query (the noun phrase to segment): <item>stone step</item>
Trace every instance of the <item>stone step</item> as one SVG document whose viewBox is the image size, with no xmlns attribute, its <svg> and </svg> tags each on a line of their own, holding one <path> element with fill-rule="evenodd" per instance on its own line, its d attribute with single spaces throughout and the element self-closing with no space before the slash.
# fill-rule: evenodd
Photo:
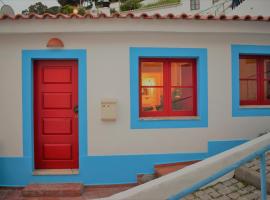
<svg viewBox="0 0 270 200">
<path fill-rule="evenodd" d="M 245 165 L 235 170 L 235 179 L 239 180 L 240 181 L 245 182 L 245 183 L 253 186 L 257 188 L 258 189 L 260 189 L 260 174 L 259 170 L 255 170 L 251 168 L 250 168 Z M 270 176 L 267 176 L 267 193 L 270 194 Z"/>
<path fill-rule="evenodd" d="M 137 184 L 143 184 L 165 175 L 176 171 L 185 167 L 193 164 L 200 161 L 191 161 L 187 162 L 184 162 L 170 163 L 155 165 L 154 167 L 155 173 L 153 174 L 138 174 L 137 177 Z"/>
<path fill-rule="evenodd" d="M 239 168 L 235 170 L 235 178 L 246 183 L 256 187 L 258 189 L 260 189 L 260 160 L 257 158 L 245 164 Z M 270 152 L 267 152 L 266 155 L 266 170 L 267 178 L 266 176 L 267 186 L 267 191 L 269 195 L 270 193 Z"/>
<path fill-rule="evenodd" d="M 193 164 L 197 162 L 200 162 L 198 161 L 191 161 L 189 162 L 184 162 L 176 163 L 164 164 L 156 165 L 155 168 L 155 173 L 157 177 L 160 177 L 165 175 L 176 171 L 181 169 L 185 167 Z"/>
<path fill-rule="evenodd" d="M 82 195 L 84 188 L 84 187 L 82 184 L 78 183 L 65 183 L 61 184 L 31 184 L 25 187 L 22 191 L 22 196 L 25 197 L 77 197 Z"/>
</svg>

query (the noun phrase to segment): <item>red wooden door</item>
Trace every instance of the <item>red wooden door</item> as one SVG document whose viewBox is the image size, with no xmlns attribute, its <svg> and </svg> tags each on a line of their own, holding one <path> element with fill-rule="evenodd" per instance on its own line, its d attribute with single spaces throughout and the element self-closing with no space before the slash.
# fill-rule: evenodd
<svg viewBox="0 0 270 200">
<path fill-rule="evenodd" d="M 34 134 L 35 164 L 35 169 L 65 169 L 78 168 L 78 116 L 76 111 L 76 107 L 78 104 L 78 68 L 77 61 L 73 60 L 42 60 L 34 62 L 34 128 L 35 136 Z"/>
</svg>

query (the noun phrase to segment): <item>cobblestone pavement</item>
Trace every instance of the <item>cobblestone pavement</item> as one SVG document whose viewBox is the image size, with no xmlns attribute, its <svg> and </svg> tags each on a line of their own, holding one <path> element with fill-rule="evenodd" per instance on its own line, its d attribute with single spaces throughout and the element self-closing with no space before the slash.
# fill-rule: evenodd
<svg viewBox="0 0 270 200">
<path fill-rule="evenodd" d="M 255 171 L 259 173 L 260 171 L 260 162 L 258 158 L 244 165 L 246 167 L 253 171 Z M 266 159 L 266 169 L 267 179 L 270 179 L 270 151 L 268 154 L 267 152 Z"/>
<path fill-rule="evenodd" d="M 248 185 L 233 178 L 226 181 L 218 183 L 212 186 L 205 188 L 183 198 L 185 200 L 213 200 L 211 199 L 220 200 L 260 200 L 260 190 L 256 189 L 254 186 Z M 268 196 L 268 199 L 270 200 L 270 196 Z"/>
<path fill-rule="evenodd" d="M 243 182 L 241 182 L 234 178 L 233 178 L 224 182 L 218 183 L 216 185 L 203 189 L 200 190 L 184 198 L 184 200 L 213 200 L 211 199 L 220 200 L 260 200 L 260 190 L 251 185 L 248 185 Z M 260 171 L 260 163 L 259 159 L 254 159 L 254 160 L 244 165 L 242 165 L 250 169 L 259 173 Z M 267 160 L 266 167 L 267 179 L 270 179 L 270 153 L 268 153 L 266 157 L 266 162 Z M 269 194 L 268 199 L 270 200 L 270 196 Z"/>
</svg>

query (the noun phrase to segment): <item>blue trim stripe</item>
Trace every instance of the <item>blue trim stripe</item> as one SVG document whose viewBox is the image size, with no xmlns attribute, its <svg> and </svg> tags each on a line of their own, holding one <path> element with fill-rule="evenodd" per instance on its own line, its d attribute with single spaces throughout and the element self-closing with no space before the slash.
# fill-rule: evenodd
<svg viewBox="0 0 270 200">
<path fill-rule="evenodd" d="M 231 47 L 232 71 L 232 116 L 234 117 L 238 117 L 259 116 L 270 116 L 270 108 L 241 108 L 240 105 L 240 95 L 239 97 L 240 92 L 239 77 L 240 77 L 239 66 L 239 56 L 242 55 L 270 55 L 270 46 L 247 45 L 232 45 Z"/>
<path fill-rule="evenodd" d="M 131 129 L 164 128 L 189 128 L 204 127 L 208 127 L 208 93 L 207 60 L 207 49 L 195 48 L 149 48 L 132 47 L 130 50 L 130 87 L 131 123 Z M 139 117 L 139 57 L 148 58 L 193 58 L 197 59 L 197 75 L 198 83 L 197 87 L 198 93 L 198 119 L 176 120 L 140 120 Z"/>
<path fill-rule="evenodd" d="M 154 165 L 159 164 L 200 160 L 207 158 L 213 155 L 246 142 L 246 140 L 233 140 L 231 141 L 210 141 L 208 144 L 208 151 L 204 152 L 165 154 L 128 155 L 102 156 L 80 156 L 80 169 L 78 175 L 50 176 L 33 176 L 32 173 L 33 170 L 32 165 L 32 157 L 27 156 L 21 157 L 0 157 L 0 186 L 23 186 L 32 183 L 50 183 L 73 182 L 81 182 L 87 185 L 97 185 L 116 184 L 137 183 L 137 174 L 150 174 L 154 173 Z"/>
<path fill-rule="evenodd" d="M 257 151 L 252 153 L 246 157 L 240 160 L 233 164 L 228 166 L 221 170 L 215 173 L 211 176 L 195 184 L 191 187 L 186 189 L 175 195 L 169 198 L 169 200 L 178 200 L 185 197 L 186 196 L 206 185 L 221 177 L 237 168 L 246 163 L 265 153 L 265 152 L 270 150 L 270 145 L 267 146 Z M 263 176 L 262 184 L 264 188 L 265 186 L 266 180 L 266 174 L 264 171 Z M 263 158 L 261 162 L 261 169 L 265 169 L 265 159 L 263 155 Z M 266 189 L 264 189 L 263 191 L 262 189 L 263 196 L 266 195 Z M 264 200 L 266 200 L 266 198 L 261 198 Z"/>
</svg>

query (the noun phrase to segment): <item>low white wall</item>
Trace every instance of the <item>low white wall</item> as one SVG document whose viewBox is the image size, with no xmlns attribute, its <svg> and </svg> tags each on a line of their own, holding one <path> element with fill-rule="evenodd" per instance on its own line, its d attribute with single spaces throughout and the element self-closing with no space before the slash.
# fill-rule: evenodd
<svg viewBox="0 0 270 200">
<path fill-rule="evenodd" d="M 141 199 L 154 200 L 162 200 L 167 199 L 173 195 L 177 194 L 179 192 L 189 188 L 198 182 L 206 179 L 223 169 L 248 156 L 252 153 L 266 147 L 270 148 L 270 132 L 268 134 L 254 140 L 222 153 L 197 163 L 175 172 L 154 180 L 138 186 L 126 191 L 119 193 L 107 198 L 102 198 L 102 200 L 137 200 Z"/>
<path fill-rule="evenodd" d="M 207 141 L 212 140 L 252 139 L 269 127 L 269 117 L 242 117 L 232 118 L 231 107 L 231 44 L 245 44 L 270 45 L 270 39 L 269 34 L 239 33 L 180 33 L 143 32 L 93 33 L 69 33 L 1 34 L 0 39 L 0 92 L 1 96 L 0 111 L 0 156 L 22 156 L 22 116 L 21 55 L 22 49 L 46 49 L 46 43 L 52 37 L 59 37 L 65 42 L 65 49 L 87 49 L 88 115 L 88 153 L 92 155 L 149 154 L 186 152 L 198 152 L 207 151 Z M 140 129 L 134 130 L 130 129 L 130 104 L 129 47 L 166 47 L 189 48 L 208 48 L 208 71 L 209 113 L 208 128 L 149 129 Z M 100 120 L 100 103 L 103 98 L 113 98 L 118 100 L 118 119 L 114 122 L 104 122 Z M 186 27 L 178 21 L 169 22 L 171 27 L 175 22 L 175 28 L 180 29 Z M 166 20 L 154 25 L 161 29 L 166 26 Z M 65 21 L 65 26 L 60 21 L 56 24 L 60 27 L 66 28 L 70 21 Z M 205 23 L 201 21 L 202 30 L 205 24 L 213 23 L 213 26 L 222 22 L 213 22 Z M 250 22 L 250 29 L 254 30 L 257 24 Z M 31 29 L 33 22 L 29 21 L 25 27 Z M 231 22 L 233 27 L 240 30 L 241 24 L 237 27 L 235 22 Z M 77 20 L 79 25 L 86 22 Z M 187 27 L 185 31 L 192 30 Z M 241 25 L 247 25 L 245 21 Z"/>
</svg>

